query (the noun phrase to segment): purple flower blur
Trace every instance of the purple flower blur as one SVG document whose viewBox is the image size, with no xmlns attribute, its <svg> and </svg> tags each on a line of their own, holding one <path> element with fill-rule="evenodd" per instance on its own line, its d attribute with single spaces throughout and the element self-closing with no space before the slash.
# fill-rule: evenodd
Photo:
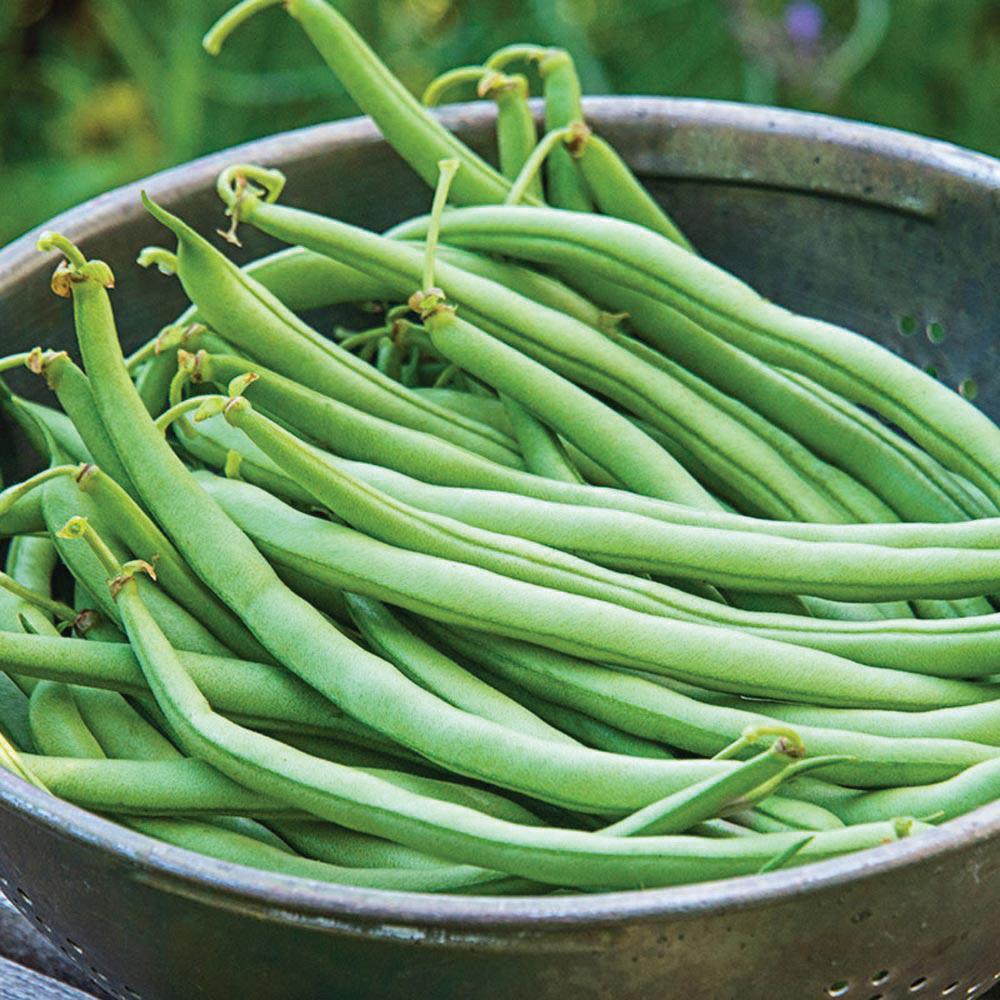
<svg viewBox="0 0 1000 1000">
<path fill-rule="evenodd" d="M 808 48 L 816 45 L 822 37 L 825 21 L 824 11 L 813 0 L 794 0 L 786 5 L 783 19 L 786 32 L 791 41 L 796 45 Z"/>
</svg>

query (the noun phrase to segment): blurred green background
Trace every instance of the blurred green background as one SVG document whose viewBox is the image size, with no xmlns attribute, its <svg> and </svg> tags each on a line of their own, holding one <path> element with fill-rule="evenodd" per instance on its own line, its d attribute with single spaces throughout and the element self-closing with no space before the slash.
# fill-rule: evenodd
<svg viewBox="0 0 1000 1000">
<path fill-rule="evenodd" d="M 689 95 L 755 101 L 823 111 L 909 129 L 1000 156 L 1000 0 L 336 0 L 370 42 L 411 88 L 418 91 L 441 69 L 481 60 L 499 45 L 521 40 L 564 45 L 575 54 L 587 92 Z M 270 12 L 236 34 L 220 59 L 212 60 L 200 48 L 200 35 L 230 0 L 0 0 L 0 244 L 77 201 L 163 167 L 258 135 L 355 113 L 352 104 L 289 18 Z"/>
</svg>

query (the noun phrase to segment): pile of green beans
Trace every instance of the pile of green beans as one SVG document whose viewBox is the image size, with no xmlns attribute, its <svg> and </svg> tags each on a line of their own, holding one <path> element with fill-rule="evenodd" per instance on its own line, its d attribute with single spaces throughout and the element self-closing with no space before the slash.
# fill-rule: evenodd
<svg viewBox="0 0 1000 1000">
<path fill-rule="evenodd" d="M 643 888 L 760 873 L 874 847 L 957 817 L 1000 797 L 1000 430 L 961 396 L 859 335 L 783 310 L 699 255 L 610 145 L 587 126 L 571 53 L 533 45 L 513 45 L 432 83 L 424 104 L 465 83 L 497 105 L 497 167 L 470 150 L 399 83 L 328 0 L 282 0 L 342 83 L 434 193 L 430 213 L 380 234 L 279 202 L 285 178 L 263 166 L 231 165 L 217 181 L 230 243 L 250 224 L 288 247 L 242 267 L 173 212 L 142 196 L 176 248 L 146 247 L 138 261 L 180 281 L 191 307 L 125 357 L 113 308 L 131 282 L 58 234 L 45 234 L 38 249 L 62 254 L 51 289 L 72 302 L 79 358 L 38 348 L 0 360 L 0 373 L 24 366 L 52 391 L 48 405 L 21 398 L 0 380 L 0 412 L 39 454 L 38 472 L 0 492 L 0 765 L 54 795 L 183 849 L 294 877 L 392 891 L 510 894 Z M 281 0 L 243 0 L 205 38 L 212 53 L 249 17 Z M 544 102 L 544 136 L 527 104 L 536 69 Z"/>
</svg>

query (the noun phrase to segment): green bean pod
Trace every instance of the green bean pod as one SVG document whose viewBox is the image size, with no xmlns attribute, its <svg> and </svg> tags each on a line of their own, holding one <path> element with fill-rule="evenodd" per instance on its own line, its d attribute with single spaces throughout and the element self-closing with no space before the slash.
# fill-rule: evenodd
<svg viewBox="0 0 1000 1000">
<path fill-rule="evenodd" d="M 445 515 L 427 513 L 368 484 L 253 409 L 245 399 L 225 406 L 226 420 L 243 431 L 290 479 L 307 484 L 315 500 L 359 531 L 393 545 L 487 569 L 532 584 L 612 602 L 625 608 L 674 619 L 742 628 L 757 635 L 845 655 L 862 663 L 930 674 L 970 676 L 993 673 L 1000 651 L 1000 616 L 934 622 L 882 619 L 871 622 L 819 622 L 812 618 L 735 610 L 655 582 L 609 570 L 558 550 L 513 536 L 480 529 Z"/>
<path fill-rule="evenodd" d="M 45 354 L 40 360 L 37 373 L 44 376 L 49 387 L 56 395 L 60 404 L 79 432 L 87 450 L 106 473 L 114 479 L 134 499 L 138 494 L 119 457 L 96 410 L 90 385 L 86 375 L 69 357 L 65 352 Z"/>
<path fill-rule="evenodd" d="M 504 677 L 541 696 L 593 714 L 619 729 L 696 754 L 713 757 L 750 727 L 793 724 L 814 755 L 843 755 L 857 760 L 831 765 L 826 775 L 832 780 L 860 787 L 924 783 L 940 780 L 998 754 L 987 745 L 997 739 L 976 741 L 976 735 L 935 733 L 930 739 L 908 738 L 904 730 L 891 730 L 884 736 L 836 728 L 837 712 L 826 719 L 818 709 L 811 718 L 783 720 L 781 713 L 768 714 L 771 705 L 741 700 L 701 700 L 664 686 L 648 676 L 626 673 L 557 652 L 494 635 L 485 642 L 482 633 L 430 625 L 430 633 L 436 642 L 468 662 L 482 666 L 491 676 Z M 985 718 L 999 711 L 993 701 L 979 706 Z"/>
<path fill-rule="evenodd" d="M 448 213 L 442 221 L 442 240 L 486 252 L 497 250 L 507 255 L 557 267 L 569 282 L 587 287 L 592 272 L 624 286 L 645 293 L 670 307 L 678 317 L 686 318 L 769 363 L 797 371 L 847 399 L 868 406 L 896 424 L 947 467 L 966 476 L 995 503 L 1000 502 L 1000 429 L 984 414 L 934 378 L 872 341 L 824 321 L 798 316 L 762 298 L 747 285 L 716 266 L 641 227 L 618 220 L 579 213 L 506 206 L 502 208 L 467 208 Z"/>
<path fill-rule="evenodd" d="M 74 480 L 81 490 L 90 495 L 104 518 L 110 519 L 117 535 L 134 555 L 155 565 L 158 579 L 166 591 L 238 656 L 261 661 L 270 660 L 269 655 L 239 621 L 192 572 L 175 547 L 144 511 L 116 481 L 94 466 L 83 466 Z"/>
<path fill-rule="evenodd" d="M 912 525 L 906 524 L 830 526 L 816 532 L 794 530 L 800 527 L 724 514 L 712 517 L 688 510 L 672 522 L 654 515 L 672 516 L 675 508 L 650 503 L 644 509 L 655 516 L 647 517 L 630 511 L 555 502 L 513 494 L 432 485 L 374 465 L 331 459 L 352 475 L 414 507 L 441 514 L 490 531 L 527 538 L 620 569 L 694 580 L 705 580 L 734 589 L 773 593 L 806 593 L 847 601 L 902 600 L 925 597 L 963 597 L 1000 590 L 998 552 L 995 537 L 989 545 L 989 527 L 998 521 L 948 525 Z M 948 540 L 964 540 L 983 543 L 983 548 L 950 547 Z M 603 493 L 616 499 L 619 494 L 585 487 L 574 496 Z M 897 539 L 911 544 L 890 547 L 883 542 Z M 719 526 L 701 527 L 703 521 Z"/>
<path fill-rule="evenodd" d="M 787 772 L 791 763 L 802 755 L 802 747 L 793 748 L 783 740 L 778 740 L 772 747 L 741 765 L 730 774 L 692 786 L 644 808 L 602 830 L 603 833 L 627 836 L 676 834 L 688 831 L 699 823 L 745 807 L 752 795 L 760 786 L 774 782 Z"/>
<path fill-rule="evenodd" d="M 143 580 L 142 587 L 149 592 L 148 598 L 159 621 L 179 648 L 211 655 L 229 656 L 231 651 L 202 623 L 158 588 L 152 588 Z M 48 531 L 54 537 L 62 525 L 71 517 L 83 513 L 99 525 L 120 558 L 127 559 L 127 549 L 90 499 L 64 476 L 46 482 L 43 488 L 42 508 Z M 100 566 L 83 547 L 70 545 L 56 538 L 56 544 L 61 558 L 75 578 L 83 584 L 98 600 L 99 610 L 113 622 L 118 622 L 117 610 L 103 583 Z"/>
<path fill-rule="evenodd" d="M 988 761 L 970 767 L 959 774 L 940 782 L 913 787 L 903 786 L 862 792 L 840 789 L 804 778 L 793 783 L 791 792 L 834 812 L 847 824 L 872 822 L 874 817 L 895 815 L 893 810 L 900 806 L 912 808 L 915 814 L 933 818 L 933 822 L 945 822 L 992 803 L 1000 797 L 1000 761 Z"/>
<path fill-rule="evenodd" d="M 152 215 L 178 236 L 177 274 L 205 323 L 250 356 L 268 363 L 280 373 L 303 380 L 316 390 L 403 425 L 426 431 L 484 454 L 497 461 L 517 467 L 519 461 L 502 437 L 490 428 L 475 424 L 428 402 L 317 333 L 195 231 L 148 199 L 144 203 Z"/>
<path fill-rule="evenodd" d="M 572 154 L 576 159 L 580 173 L 597 207 L 602 213 L 634 223 L 661 235 L 689 251 L 694 249 L 684 234 L 650 194 L 610 144 L 587 129 L 572 145 Z"/>
<path fill-rule="evenodd" d="M 851 707 L 926 708 L 983 702 L 996 695 L 988 686 L 863 666 L 837 656 L 804 647 L 791 651 L 788 645 L 734 630 L 656 617 L 613 604 L 528 583 L 473 566 L 390 546 L 339 525 L 303 515 L 245 483 L 207 479 L 199 481 L 269 557 L 295 566 L 301 571 L 333 587 L 362 593 L 444 622 L 484 628 L 592 659 L 659 673 L 715 689 L 791 700 Z M 789 656 L 795 663 L 794 677 L 789 677 Z"/>
<path fill-rule="evenodd" d="M 559 481 L 509 468 L 427 434 L 399 426 L 312 391 L 249 361 L 227 356 L 199 355 L 189 363 L 192 380 L 224 386 L 238 376 L 254 372 L 261 377 L 247 389 L 247 397 L 269 412 L 282 414 L 282 419 L 313 440 L 349 458 L 375 462 L 419 478 L 443 484 L 481 487 L 556 499 L 568 494 Z M 648 437 L 622 420 L 606 425 L 609 411 L 602 404 L 560 380 L 560 388 L 566 396 L 559 423 L 569 422 L 575 405 L 580 405 L 600 422 L 574 424 L 572 434 L 588 451 L 611 464 L 635 484 L 661 493 L 666 479 L 674 476 L 674 464 Z M 627 452 L 609 431 L 620 432 L 635 447 Z"/>
<path fill-rule="evenodd" d="M 554 48 L 538 53 L 538 64 L 543 83 L 545 103 L 544 119 L 546 131 L 564 128 L 582 120 L 583 115 L 581 86 L 572 57 L 563 49 Z M 593 206 L 588 187 L 576 161 L 568 149 L 560 145 L 552 151 L 547 160 L 546 180 L 549 201 L 557 207 L 585 212 L 592 210 Z"/>
<path fill-rule="evenodd" d="M 419 637 L 378 601 L 347 593 L 345 600 L 352 619 L 373 650 L 394 664 L 414 681 L 459 708 L 525 734 L 573 745 L 577 742 L 545 723 L 534 714 L 481 681 Z"/>
<path fill-rule="evenodd" d="M 484 866 L 544 882 L 599 887 L 677 882 L 706 877 L 706 873 L 757 868 L 790 844 L 786 837 L 705 841 L 668 837 L 623 839 L 509 823 L 463 807 L 413 794 L 360 771 L 303 755 L 217 717 L 190 681 L 154 620 L 146 613 L 134 581 L 122 577 L 117 594 L 133 645 L 157 700 L 186 744 L 229 776 L 262 793 L 273 785 L 279 799 L 292 799 L 315 814 L 366 833 L 374 833 L 464 863 Z M 799 857 L 825 856 L 873 842 L 873 835 L 883 838 L 898 826 L 881 824 L 872 828 L 854 827 L 818 835 Z"/>
<path fill-rule="evenodd" d="M 510 183 L 440 124 L 388 69 L 341 14 L 323 0 L 245 0 L 221 18 L 205 37 L 204 46 L 212 54 L 217 54 L 228 35 L 242 22 L 259 10 L 282 3 L 286 11 L 298 22 L 323 58 L 364 113 L 370 116 L 393 147 L 431 187 L 437 182 L 439 160 L 445 158 L 457 158 L 463 166 L 454 186 L 453 197 L 459 203 L 498 203 L 504 200 Z"/>
<path fill-rule="evenodd" d="M 841 467 L 880 496 L 904 519 L 922 521 L 960 520 L 974 511 L 967 499 L 963 499 L 947 471 L 931 457 L 858 407 L 796 372 L 775 369 L 748 352 L 710 333 L 705 327 L 683 317 L 647 295 L 596 277 L 588 286 L 589 293 L 629 311 L 631 326 L 649 343 L 793 435 L 826 460 Z"/>
</svg>

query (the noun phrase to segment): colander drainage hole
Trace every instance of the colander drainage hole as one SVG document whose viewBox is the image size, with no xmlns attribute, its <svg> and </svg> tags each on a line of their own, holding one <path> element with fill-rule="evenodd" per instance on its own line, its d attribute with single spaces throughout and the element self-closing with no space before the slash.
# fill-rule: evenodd
<svg viewBox="0 0 1000 1000">
<path fill-rule="evenodd" d="M 928 984 L 928 981 L 926 977 L 920 977 L 909 984 L 909 991 L 915 993 L 924 990 Z"/>
<path fill-rule="evenodd" d="M 938 344 L 942 342 L 945 338 L 945 330 L 943 326 L 940 322 L 934 321 L 927 324 L 926 329 L 926 334 L 928 339 L 931 343 Z"/>
<path fill-rule="evenodd" d="M 954 993 L 958 990 L 959 986 L 959 982 L 955 981 L 945 987 L 942 991 L 942 996 L 948 996 Z"/>
<path fill-rule="evenodd" d="M 898 320 L 898 328 L 900 333 L 904 336 L 911 336 L 917 331 L 917 321 L 915 317 L 911 315 L 901 315 Z"/>
<path fill-rule="evenodd" d="M 984 988 L 985 984 L 980 982 L 970 986 L 967 990 L 967 995 L 971 997 L 975 996 Z"/>
<path fill-rule="evenodd" d="M 881 970 L 873 975 L 871 979 L 872 986 L 880 986 L 886 982 L 887 982 L 890 977 L 890 972 L 887 970 Z"/>
<path fill-rule="evenodd" d="M 965 379 L 959 384 L 958 391 L 962 397 L 969 401 L 974 401 L 978 395 L 978 385 L 975 379 L 970 377 Z"/>
<path fill-rule="evenodd" d="M 828 995 L 833 998 L 838 998 L 846 996 L 850 990 L 850 984 L 846 981 L 836 981 L 829 986 L 826 991 Z"/>
</svg>

